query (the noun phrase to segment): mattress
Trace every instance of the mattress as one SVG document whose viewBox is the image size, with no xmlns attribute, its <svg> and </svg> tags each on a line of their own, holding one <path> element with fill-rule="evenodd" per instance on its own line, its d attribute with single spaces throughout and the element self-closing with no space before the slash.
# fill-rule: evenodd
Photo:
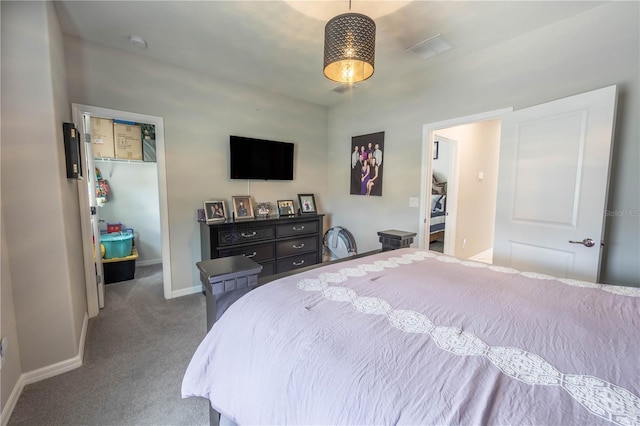
<svg viewBox="0 0 640 426">
<path fill-rule="evenodd" d="M 547 425 L 640 424 L 640 289 L 587 283 L 463 260 L 437 253 L 407 248 L 329 265 L 278 280 L 255 289 L 233 304 L 213 327 L 197 349 L 182 379 L 182 397 L 207 397 L 214 409 L 238 424 L 408 424 L 434 425 L 453 424 Z"/>
</svg>

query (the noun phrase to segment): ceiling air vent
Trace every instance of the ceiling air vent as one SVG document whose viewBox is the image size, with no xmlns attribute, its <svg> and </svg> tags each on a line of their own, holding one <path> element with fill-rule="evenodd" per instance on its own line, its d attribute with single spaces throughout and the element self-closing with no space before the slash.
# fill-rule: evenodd
<svg viewBox="0 0 640 426">
<path fill-rule="evenodd" d="M 454 47 L 439 34 L 421 42 L 407 49 L 408 50 L 416 54 L 424 59 L 430 58 L 453 48 Z"/>
<path fill-rule="evenodd" d="M 330 90 L 339 94 L 342 94 L 352 89 L 356 89 L 356 85 L 354 84 L 342 84 Z"/>
</svg>

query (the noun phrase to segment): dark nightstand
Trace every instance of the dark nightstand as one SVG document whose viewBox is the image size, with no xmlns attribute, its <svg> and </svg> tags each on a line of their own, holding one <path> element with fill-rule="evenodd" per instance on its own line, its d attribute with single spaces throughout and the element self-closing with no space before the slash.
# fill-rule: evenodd
<svg viewBox="0 0 640 426">
<path fill-rule="evenodd" d="M 233 256 L 207 260 L 195 263 L 199 270 L 202 283 L 206 297 L 207 315 L 207 332 L 212 326 L 228 307 L 258 284 L 258 275 L 263 267 L 244 255 Z"/>
<path fill-rule="evenodd" d="M 395 230 L 386 230 L 384 231 L 380 231 L 377 233 L 379 236 L 379 240 L 382 244 L 382 251 L 394 250 L 396 249 L 410 247 L 411 243 L 412 244 L 414 237 L 418 234 L 410 232 Z"/>
</svg>

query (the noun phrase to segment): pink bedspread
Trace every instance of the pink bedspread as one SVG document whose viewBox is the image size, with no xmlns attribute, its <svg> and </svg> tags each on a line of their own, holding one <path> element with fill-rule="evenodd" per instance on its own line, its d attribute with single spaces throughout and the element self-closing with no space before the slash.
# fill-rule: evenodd
<svg viewBox="0 0 640 426">
<path fill-rule="evenodd" d="M 214 408 L 239 424 L 331 424 L 370 425 L 379 424 L 438 425 L 452 424 L 547 425 L 640 424 L 640 289 L 592 284 L 520 272 L 413 249 L 402 249 L 330 265 L 269 283 L 247 294 L 233 305 L 212 328 L 195 353 L 183 379 L 182 395 L 208 398 Z"/>
</svg>

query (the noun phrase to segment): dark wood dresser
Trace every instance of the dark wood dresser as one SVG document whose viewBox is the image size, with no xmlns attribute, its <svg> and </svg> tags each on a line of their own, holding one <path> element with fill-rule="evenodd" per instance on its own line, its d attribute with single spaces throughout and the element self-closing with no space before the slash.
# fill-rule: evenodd
<svg viewBox="0 0 640 426">
<path fill-rule="evenodd" d="M 263 267 L 259 277 L 264 277 L 289 271 L 317 264 L 322 262 L 323 226 L 323 215 L 304 215 L 288 217 L 227 221 L 222 223 L 200 224 L 202 260 L 219 258 L 240 255 L 246 256 Z"/>
</svg>

